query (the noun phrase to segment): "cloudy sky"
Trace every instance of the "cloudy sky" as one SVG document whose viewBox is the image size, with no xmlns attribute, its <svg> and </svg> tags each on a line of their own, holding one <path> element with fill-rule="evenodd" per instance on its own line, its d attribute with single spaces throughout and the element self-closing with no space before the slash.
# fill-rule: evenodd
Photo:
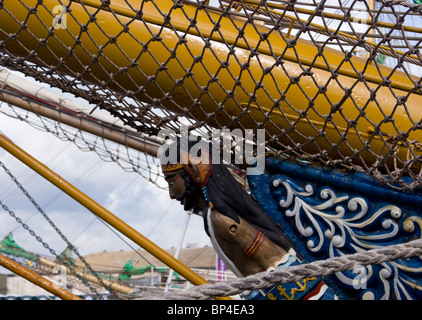
<svg viewBox="0 0 422 320">
<path fill-rule="evenodd" d="M 179 203 L 169 198 L 167 191 L 159 188 L 136 173 L 129 173 L 113 162 L 104 161 L 94 152 L 81 151 L 74 143 L 61 140 L 50 133 L 36 129 L 22 121 L 16 120 L 0 113 L 0 131 L 19 146 L 121 219 L 164 249 L 178 246 L 186 220 L 187 214 Z M 106 225 L 88 210 L 69 197 L 5 151 L 0 148 L 0 160 L 18 180 L 70 242 L 74 244 L 82 255 L 98 252 L 139 249 L 139 246 Z M 31 203 L 7 174 L 4 169 L 0 167 L 0 201 L 5 205 L 59 255 L 66 247 L 66 243 Z M 4 238 L 8 233 L 13 232 L 15 241 L 26 250 L 51 257 L 51 253 L 26 230 L 6 211 L 0 207 L 0 239 Z M 190 219 L 188 228 L 183 245 L 196 243 L 199 247 L 211 244 L 203 229 L 202 219 L 194 214 Z"/>
</svg>

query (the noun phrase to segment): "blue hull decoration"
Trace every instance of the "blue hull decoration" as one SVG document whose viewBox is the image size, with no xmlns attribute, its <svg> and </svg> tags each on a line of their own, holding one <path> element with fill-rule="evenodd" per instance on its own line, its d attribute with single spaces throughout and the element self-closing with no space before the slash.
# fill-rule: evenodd
<svg viewBox="0 0 422 320">
<path fill-rule="evenodd" d="M 310 262 L 406 242 L 421 238 L 422 220 L 422 195 L 417 192 L 409 193 L 397 191 L 390 187 L 378 184 L 363 174 L 353 173 L 345 173 L 340 170 L 319 168 L 305 161 L 299 162 L 281 158 L 268 158 L 266 164 L 266 171 L 264 175 L 248 176 L 251 192 L 261 207 L 284 231 L 290 238 L 299 257 L 304 261 Z M 326 277 L 323 281 L 336 292 L 338 299 L 422 299 L 422 261 L 420 256 L 376 265 L 363 266 L 349 271 L 337 273 Z"/>
</svg>

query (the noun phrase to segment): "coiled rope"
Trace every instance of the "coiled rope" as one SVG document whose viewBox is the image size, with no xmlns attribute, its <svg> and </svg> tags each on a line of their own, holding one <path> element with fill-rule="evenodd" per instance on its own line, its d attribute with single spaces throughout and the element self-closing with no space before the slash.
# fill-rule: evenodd
<svg viewBox="0 0 422 320">
<path fill-rule="evenodd" d="M 169 292 L 162 296 L 163 299 L 179 300 L 204 300 L 219 297 L 236 295 L 248 290 L 261 289 L 267 288 L 275 284 L 288 283 L 296 282 L 305 278 L 314 277 L 322 277 L 334 273 L 343 271 L 352 270 L 358 266 L 365 266 L 371 264 L 378 264 L 422 255 L 422 239 L 417 239 L 404 244 L 398 244 L 363 252 L 320 260 L 305 264 L 292 266 L 285 269 L 269 272 L 262 272 L 242 278 L 221 282 L 192 287 L 186 290 L 178 292 Z"/>
</svg>

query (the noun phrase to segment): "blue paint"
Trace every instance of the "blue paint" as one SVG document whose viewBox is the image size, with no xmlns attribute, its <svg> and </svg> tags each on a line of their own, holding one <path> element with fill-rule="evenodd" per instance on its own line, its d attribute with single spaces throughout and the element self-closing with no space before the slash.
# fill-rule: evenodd
<svg viewBox="0 0 422 320">
<path fill-rule="evenodd" d="M 418 208 L 422 207 L 422 193 L 418 192 L 407 192 L 393 189 L 386 185 L 381 185 L 366 175 L 361 173 L 347 173 L 337 169 L 325 169 L 308 164 L 281 159 L 269 158 L 266 163 L 266 167 L 269 172 L 273 171 L 279 173 L 285 174 L 293 178 L 297 178 L 305 181 L 319 183 L 332 186 L 333 188 L 346 190 L 351 193 L 364 194 L 377 198 L 391 202 L 414 206 Z"/>
<path fill-rule="evenodd" d="M 374 247 L 406 242 L 413 239 L 422 237 L 422 215 L 420 210 L 422 203 L 422 194 L 418 192 L 402 192 L 377 183 L 364 174 L 348 173 L 333 169 L 324 169 L 302 162 L 271 158 L 267 159 L 266 172 L 258 176 L 248 176 L 251 192 L 260 206 L 280 227 L 290 240 L 299 257 L 308 262 L 329 258 L 334 251 L 334 255 L 355 253 L 358 247 L 362 250 L 366 250 L 366 245 Z M 422 298 L 422 272 L 422 261 L 418 256 L 405 261 L 399 260 L 395 262 L 405 268 L 397 268 L 394 264 L 373 265 L 367 282 L 368 288 L 355 288 L 350 283 L 346 284 L 333 275 L 325 278 L 325 283 L 335 290 L 337 296 L 342 299 L 358 299 L 364 295 L 372 295 L 376 300 L 385 297 L 392 298 L 391 291 L 386 292 L 385 281 L 389 281 L 390 288 L 400 288 L 398 293 L 401 297 Z M 333 219 L 335 228 L 334 233 L 337 237 L 341 235 L 345 242 L 339 245 L 334 245 L 333 236 L 327 238 L 326 233 L 330 233 L 328 218 Z M 310 221 L 305 206 L 321 209 L 323 214 L 316 214 Z M 302 227 L 312 228 L 311 234 L 307 235 L 298 229 L 298 220 Z M 392 272 L 388 279 L 381 278 L 381 271 L 386 268 Z M 341 273 L 349 280 L 356 276 L 353 270 Z M 337 210 L 344 210 L 342 221 L 336 220 Z M 404 225 L 413 220 L 413 230 L 405 230 Z M 287 193 L 295 191 L 292 202 L 287 202 Z M 402 282 L 399 286 L 394 283 L 395 279 L 407 279 L 408 283 Z M 350 229 L 351 234 L 341 232 L 343 224 Z M 329 192 L 328 198 L 323 198 L 321 192 Z M 318 247 L 308 246 L 309 241 L 313 241 Z M 277 186 L 272 185 L 275 180 L 282 182 Z M 358 208 L 348 207 L 351 203 L 357 204 Z M 331 197 L 335 197 L 335 204 L 328 201 Z M 346 226 L 351 221 L 347 219 L 352 219 L 352 226 Z M 356 238 L 363 235 L 363 239 Z M 363 221 L 362 227 L 358 226 Z M 279 204 L 282 199 L 283 205 Z"/>
</svg>

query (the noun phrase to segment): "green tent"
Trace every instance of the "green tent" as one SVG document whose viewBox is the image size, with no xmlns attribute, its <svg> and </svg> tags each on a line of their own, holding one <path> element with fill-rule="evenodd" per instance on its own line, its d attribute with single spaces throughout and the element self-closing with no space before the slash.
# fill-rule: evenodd
<svg viewBox="0 0 422 320">
<path fill-rule="evenodd" d="M 134 267 L 132 262 L 135 260 L 131 259 L 124 265 L 122 272 L 119 277 L 119 280 L 124 281 L 124 280 L 128 280 L 132 275 L 141 275 L 150 270 L 153 268 L 159 272 L 161 272 L 161 273 L 166 271 L 166 268 L 162 267 L 158 267 L 158 268 L 152 265 L 149 265 L 145 267 L 136 268 Z"/>
</svg>

